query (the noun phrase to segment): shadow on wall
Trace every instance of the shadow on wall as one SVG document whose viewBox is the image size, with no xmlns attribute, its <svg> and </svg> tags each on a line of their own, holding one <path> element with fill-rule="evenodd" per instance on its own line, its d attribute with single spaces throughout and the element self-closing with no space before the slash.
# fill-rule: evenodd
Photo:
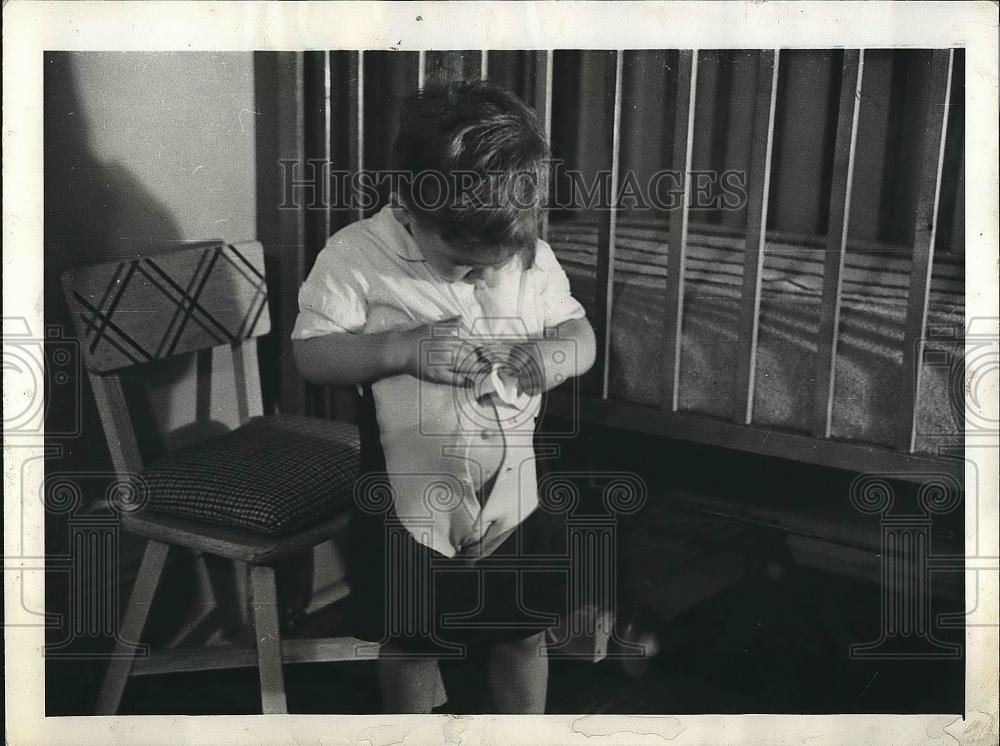
<svg viewBox="0 0 1000 746">
<path fill-rule="evenodd" d="M 46 324 L 58 324 L 66 337 L 75 336 L 68 308 L 59 282 L 63 271 L 99 262 L 134 258 L 140 251 L 166 248 L 176 243 L 181 234 L 172 216 L 123 164 L 99 162 L 89 147 L 89 128 L 77 88 L 72 54 L 56 53 L 45 56 L 44 77 L 44 312 Z M 81 434 L 94 435 L 67 442 L 62 465 L 89 469 L 112 468 L 103 437 L 101 425 L 86 384 L 81 385 L 82 401 L 60 401 L 58 389 L 53 389 L 48 399 L 46 430 L 64 432 L 68 418 L 79 417 Z M 137 430 L 152 432 L 137 422 Z"/>
<path fill-rule="evenodd" d="M 85 56 L 60 52 L 47 54 L 44 61 L 44 312 L 46 327 L 58 326 L 66 338 L 76 336 L 59 279 L 65 270 L 102 262 L 130 259 L 176 249 L 185 243 L 182 229 L 168 207 L 123 163 L 100 158 L 92 147 L 94 128 L 106 123 L 86 120 L 85 98 L 91 93 L 81 89 L 78 65 Z M 46 556 L 71 558 L 69 571 L 50 568 L 46 575 L 46 612 L 64 621 L 47 629 L 47 645 L 61 652 L 96 656 L 96 660 L 65 660 L 47 652 L 46 710 L 49 715 L 89 713 L 104 665 L 102 657 L 110 645 L 105 624 L 117 625 L 118 603 L 105 603 L 104 594 L 120 603 L 145 542 L 120 533 L 113 565 L 74 554 L 74 510 L 63 514 L 46 513 Z M 211 366 L 189 354 L 143 365 L 140 376 L 123 376 L 129 409 L 145 461 L 184 442 L 227 431 L 230 427 L 212 419 L 207 401 L 211 393 Z M 45 428 L 48 433 L 79 432 L 74 436 L 47 438 L 60 449 L 45 461 L 46 476 L 67 475 L 80 487 L 80 504 L 83 509 L 103 500 L 104 489 L 114 469 L 88 381 L 76 386 L 46 386 Z M 146 638 L 153 645 L 164 643 L 176 630 L 183 609 L 191 605 L 195 586 L 185 562 L 169 568 L 162 584 L 175 590 L 155 605 L 165 613 L 152 612 Z M 195 421 L 164 433 L 162 410 L 172 397 L 186 397 L 192 389 L 197 400 Z M 100 619 L 78 618 L 87 601 L 98 604 Z"/>
<path fill-rule="evenodd" d="M 91 129 L 96 123 L 87 122 L 72 53 L 51 53 L 46 56 L 44 84 L 45 157 L 44 168 L 44 220 L 45 312 L 46 324 L 59 324 L 67 336 L 73 336 L 72 324 L 59 281 L 62 271 L 94 263 L 131 259 L 179 248 L 185 243 L 181 229 L 170 211 L 125 164 L 100 159 L 90 146 Z M 170 386 L 189 374 L 194 361 L 188 354 L 146 365 L 142 373 L 148 390 L 140 393 L 137 381 L 126 379 L 134 421 L 144 456 L 155 456 L 166 448 L 230 429 L 224 424 L 210 421 L 207 407 L 198 406 L 198 418 L 174 432 L 162 433 L 145 398 L 152 390 L 169 391 Z M 68 462 L 92 469 L 99 464 L 110 464 L 96 411 L 85 394 L 82 402 L 50 401 L 46 417 L 81 417 L 82 432 L 94 435 L 66 445 Z M 199 399 L 203 398 L 201 374 L 205 366 L 199 365 Z"/>
<path fill-rule="evenodd" d="M 99 161 L 91 151 L 89 143 L 90 123 L 86 121 L 83 104 L 78 91 L 73 56 L 69 53 L 52 53 L 46 56 L 44 84 L 45 160 L 45 229 L 46 257 L 62 269 L 101 261 L 134 257 L 138 250 L 161 250 L 172 247 L 180 238 L 180 231 L 172 215 L 124 165 Z"/>
</svg>

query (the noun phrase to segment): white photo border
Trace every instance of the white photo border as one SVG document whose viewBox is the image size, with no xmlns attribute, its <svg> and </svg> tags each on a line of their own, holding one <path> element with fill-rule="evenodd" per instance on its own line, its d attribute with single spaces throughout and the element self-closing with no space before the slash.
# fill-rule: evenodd
<svg viewBox="0 0 1000 746">
<path fill-rule="evenodd" d="M 998 193 L 997 5 L 989 2 L 502 2 L 394 3 L 166 2 L 32 2 L 13 0 L 3 7 L 3 269 L 4 317 L 26 317 L 33 333 L 43 330 L 42 235 L 42 65 L 44 50 L 262 50 L 428 48 L 455 49 L 888 48 L 966 48 L 966 184 L 966 292 L 967 318 L 984 319 L 990 334 L 997 335 Z M 44 607 L 43 574 L 27 558 L 45 556 L 42 502 L 20 498 L 22 472 L 41 483 L 43 446 L 5 441 L 4 567 L 7 742 L 13 744 L 295 744 L 484 743 L 554 744 L 843 743 L 998 743 L 998 595 L 995 583 L 967 584 L 967 603 L 988 626 L 967 626 L 965 715 L 777 715 L 315 716 L 238 716 L 44 717 L 43 627 L 17 625 L 25 607 Z M 996 564 L 999 554 L 997 521 L 997 444 L 976 448 L 967 437 L 966 547 Z M 4 369 L 4 404 L 35 389 L 33 382 Z"/>
</svg>

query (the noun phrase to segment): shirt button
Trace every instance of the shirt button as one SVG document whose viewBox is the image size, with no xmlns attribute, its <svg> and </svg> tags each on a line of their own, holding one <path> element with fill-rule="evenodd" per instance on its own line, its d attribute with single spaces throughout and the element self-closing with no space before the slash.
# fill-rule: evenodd
<svg viewBox="0 0 1000 746">
<path fill-rule="evenodd" d="M 485 440 L 489 439 L 491 434 L 488 430 L 483 430 L 481 433 L 481 438 Z"/>
</svg>

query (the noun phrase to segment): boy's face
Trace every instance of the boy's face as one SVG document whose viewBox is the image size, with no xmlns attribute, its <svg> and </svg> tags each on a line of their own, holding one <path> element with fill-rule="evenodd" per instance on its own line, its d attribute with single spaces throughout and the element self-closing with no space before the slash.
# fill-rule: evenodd
<svg viewBox="0 0 1000 746">
<path fill-rule="evenodd" d="M 507 264 L 517 252 L 513 250 L 500 248 L 489 251 L 470 251 L 446 242 L 433 230 L 423 226 L 407 211 L 406 218 L 406 225 L 422 254 L 435 272 L 444 280 L 450 282 L 464 281 L 470 283 L 482 281 L 489 285 L 495 272 Z"/>
</svg>

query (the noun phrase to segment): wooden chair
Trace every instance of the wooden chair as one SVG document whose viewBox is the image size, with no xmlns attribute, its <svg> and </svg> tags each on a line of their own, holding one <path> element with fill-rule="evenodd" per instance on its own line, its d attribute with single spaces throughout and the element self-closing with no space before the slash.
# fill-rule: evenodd
<svg viewBox="0 0 1000 746">
<path fill-rule="evenodd" d="M 263 713 L 287 712 L 282 663 L 356 660 L 377 657 L 378 646 L 349 637 L 281 640 L 274 563 L 332 538 L 345 528 L 358 466 L 358 437 L 356 427 L 332 421 L 285 415 L 263 416 L 255 339 L 270 330 L 262 245 L 256 242 L 226 245 L 216 241 L 165 254 L 91 266 L 64 273 L 61 283 L 73 316 L 84 361 L 116 471 L 136 488 L 135 510 L 121 513 L 122 528 L 149 540 L 96 705 L 98 715 L 117 712 L 129 675 L 258 666 Z M 142 364 L 175 355 L 221 347 L 231 352 L 240 427 L 174 451 L 145 465 L 123 391 L 123 378 L 142 374 Z M 250 615 L 256 645 L 231 644 L 172 650 L 136 660 L 135 652 L 169 552 L 176 547 L 229 559 L 249 575 Z M 334 596 L 346 596 L 350 589 L 344 579 Z"/>
</svg>

